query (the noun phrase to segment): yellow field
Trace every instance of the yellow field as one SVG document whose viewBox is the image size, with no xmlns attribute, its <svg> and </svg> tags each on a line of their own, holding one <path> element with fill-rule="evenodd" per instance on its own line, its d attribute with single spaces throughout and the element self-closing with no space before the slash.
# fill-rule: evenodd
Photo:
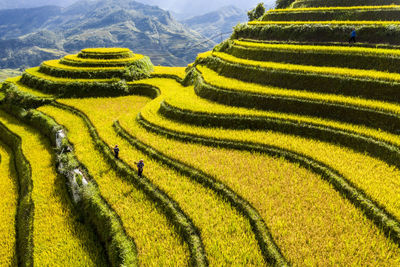
<svg viewBox="0 0 400 267">
<path fill-rule="evenodd" d="M 244 130 L 226 130 L 218 128 L 206 128 L 183 124 L 165 119 L 159 116 L 158 111 L 161 101 L 165 98 L 161 95 L 143 108 L 141 112 L 142 116 L 149 121 L 157 125 L 180 132 L 194 134 L 221 139 L 229 139 L 259 143 L 280 147 L 306 155 L 319 160 L 338 171 L 385 207 L 396 216 L 400 219 L 400 210 L 397 204 L 400 200 L 400 183 L 398 179 L 400 172 L 399 170 L 369 156 L 356 153 L 349 149 L 342 148 L 326 143 L 308 139 L 271 132 Z M 172 88 L 159 79 L 150 79 L 146 82 L 164 89 L 162 92 Z M 131 118 L 131 122 L 136 118 Z"/>
<path fill-rule="evenodd" d="M 9 129 L 22 138 L 22 149 L 24 154 L 31 165 L 32 171 L 33 188 L 32 197 L 34 204 L 33 236 L 34 248 L 33 260 L 37 266 L 49 266 L 57 264 L 64 266 L 76 266 L 82 264 L 89 266 L 97 266 L 105 264 L 104 251 L 95 243 L 93 235 L 85 226 L 77 222 L 77 215 L 72 212 L 73 207 L 69 200 L 64 179 L 57 175 L 54 166 L 54 162 L 53 153 L 49 142 L 42 136 L 37 131 L 33 130 L 1 111 L 0 114 L 0 121 L 6 125 Z"/>
<path fill-rule="evenodd" d="M 185 69 L 185 67 L 169 67 L 159 66 L 155 66 L 154 68 L 154 72 L 151 74 L 160 74 L 173 75 L 178 77 L 182 79 L 184 79 L 186 74 Z"/>
<path fill-rule="evenodd" d="M 352 77 L 372 79 L 381 80 L 393 81 L 400 82 L 400 74 L 396 73 L 391 73 L 379 71 L 371 70 L 353 69 L 333 67 L 300 65 L 283 63 L 270 62 L 250 60 L 243 59 L 235 57 L 225 53 L 217 52 L 213 52 L 212 55 L 228 62 L 239 64 L 247 66 L 258 67 L 269 69 L 275 69 L 287 71 L 293 71 L 305 73 L 314 73 L 321 74 L 336 75 L 346 77 Z"/>
<path fill-rule="evenodd" d="M 132 147 L 124 140 L 117 135 L 112 128 L 113 121 L 121 116 L 135 115 L 149 99 L 136 97 L 118 98 L 75 99 L 59 100 L 63 103 L 77 108 L 87 114 L 99 132 L 100 136 L 111 146 L 116 142 L 121 149 L 120 157 L 135 168 L 134 162 L 144 158 L 145 166 L 144 174 L 155 184 L 163 190 L 175 200 L 201 230 L 201 236 L 211 265 L 218 266 L 228 263 L 257 266 L 265 264 L 264 262 L 249 223 L 235 210 L 209 190 L 181 175 L 170 170 L 144 155 Z M 125 102 L 123 107 L 121 101 Z"/>
<path fill-rule="evenodd" d="M 148 199 L 129 182 L 120 177 L 105 161 L 102 156 L 95 148 L 88 131 L 82 120 L 78 117 L 67 112 L 50 106 L 46 106 L 38 109 L 55 118 L 58 123 L 65 126 L 68 130 L 68 137 L 75 147 L 75 152 L 78 158 L 87 168 L 98 184 L 102 195 L 120 217 L 127 234 L 133 238 L 137 246 L 139 259 L 140 263 L 147 266 L 166 266 L 176 264 L 180 266 L 187 265 L 189 255 L 187 246 L 182 242 L 165 218 Z"/>
<path fill-rule="evenodd" d="M 400 56 L 400 50 L 394 49 L 373 48 L 363 47 L 332 46 L 314 45 L 306 45 L 284 44 L 272 44 L 252 42 L 236 40 L 234 40 L 234 44 L 248 48 L 252 48 L 264 50 L 271 50 L 288 51 L 292 52 L 297 51 L 310 51 L 314 52 L 325 53 L 355 54 L 366 55 L 387 56 L 396 57 Z"/>
<path fill-rule="evenodd" d="M 130 49 L 126 48 L 88 48 L 81 50 L 84 53 L 92 53 L 96 54 L 97 53 L 101 54 L 103 53 L 107 54 L 112 53 L 126 53 L 130 52 Z"/>
<path fill-rule="evenodd" d="M 108 119 L 108 126 L 113 119 L 118 119 L 132 135 L 136 136 L 141 140 L 171 156 L 212 174 L 250 201 L 258 210 L 271 228 L 273 236 L 284 253 L 295 265 L 299 264 L 324 265 L 334 264 L 345 265 L 350 263 L 383 262 L 391 262 L 395 263 L 399 254 L 395 245 L 385 239 L 371 222 L 365 219 L 357 209 L 345 200 L 318 176 L 304 169 L 280 159 L 276 159 L 261 155 L 181 143 L 148 133 L 133 120 L 136 116 L 136 103 L 141 103 L 147 100 L 141 97 L 129 96 L 130 97 L 87 99 L 77 100 L 62 100 L 67 104 L 73 106 L 87 113 L 105 139 L 105 134 L 98 125 L 102 125 Z M 128 162 L 141 157 L 145 159 L 145 173 L 152 178 L 159 184 L 167 184 L 176 191 L 183 187 L 187 189 L 182 182 L 176 183 L 170 175 L 159 175 L 165 173 L 156 167 L 157 164 L 139 153 L 132 150 L 127 143 L 115 136 L 112 140 L 118 140 L 123 149 L 121 154 Z M 176 200 L 180 199 L 179 193 L 171 194 Z M 337 244 L 341 238 L 345 239 L 346 243 Z M 329 201 L 330 205 L 325 205 L 321 198 Z M 207 253 L 211 254 L 208 249 L 207 242 L 204 238 Z M 192 204 L 198 202 L 193 200 L 194 196 L 188 202 Z M 227 224 L 226 216 L 220 224 Z M 200 211 L 198 205 L 194 205 L 197 213 Z M 237 256 L 234 262 L 239 262 L 241 257 Z M 334 227 L 326 227 L 333 221 Z M 195 218 L 199 215 L 194 215 L 194 223 L 198 222 Z M 165 86 L 170 88 L 169 84 L 165 81 Z M 230 261 L 224 256 L 224 262 Z M 214 235 L 215 240 L 221 238 Z M 206 197 L 207 203 L 211 200 Z M 296 209 L 292 210 L 295 205 Z"/>
<path fill-rule="evenodd" d="M 391 25 L 396 25 L 400 24 L 400 21 L 339 21 L 333 20 L 335 21 L 252 21 L 248 22 L 248 25 L 262 26 L 263 25 L 274 25 L 272 24 L 281 25 L 287 25 L 291 24 L 293 25 L 308 24 L 313 25 L 317 24 L 326 25 L 384 25 L 382 26 Z"/>
<path fill-rule="evenodd" d="M 91 83 L 95 82 L 104 83 L 108 83 L 120 81 L 121 80 L 117 78 L 115 79 L 82 79 L 62 78 L 56 77 L 39 72 L 39 67 L 34 67 L 36 68 L 27 69 L 25 72 L 34 76 L 38 78 L 54 82 L 65 83 Z"/>
<path fill-rule="evenodd" d="M 54 68 L 62 69 L 70 71 L 97 71 L 102 72 L 100 71 L 117 70 L 124 70 L 124 68 L 122 67 L 77 67 L 70 66 L 62 64 L 61 64 L 59 60 L 49 60 L 51 61 L 46 61 L 41 64 L 44 66 L 46 66 Z"/>
<path fill-rule="evenodd" d="M 392 112 L 396 114 L 400 114 L 400 107 L 399 105 L 386 102 L 339 95 L 333 94 L 316 93 L 304 91 L 293 90 L 261 85 L 253 83 L 249 83 L 239 80 L 218 75 L 218 73 L 202 65 L 197 65 L 196 69 L 200 71 L 205 82 L 213 86 L 226 89 L 241 91 L 258 93 L 260 94 L 292 97 L 304 99 L 317 100 L 332 103 L 342 103 L 348 105 L 359 107 L 365 107 L 377 110 Z"/>
<path fill-rule="evenodd" d="M 14 83 L 18 88 L 18 90 L 31 94 L 38 97 L 46 98 L 50 98 L 53 96 L 48 94 L 42 93 L 42 92 L 29 87 L 25 85 L 20 82 L 21 76 L 13 78 L 8 78 L 6 81 Z"/>
<path fill-rule="evenodd" d="M 0 203 L 0 266 L 17 266 L 16 243 L 16 217 L 18 201 L 18 177 L 15 168 L 14 158 L 11 149 L 1 142 L 0 143 L 0 154 L 1 158 L 0 167 L 0 196 L 1 194 Z"/>
<path fill-rule="evenodd" d="M 80 63 L 84 63 L 103 64 L 107 64 L 122 63 L 126 63 L 138 60 L 143 58 L 145 56 L 138 54 L 134 54 L 133 56 L 125 58 L 111 59 L 101 59 L 85 58 L 81 58 L 76 55 L 68 55 L 64 57 L 64 59 L 75 62 Z"/>
<path fill-rule="evenodd" d="M 361 10 L 368 10 L 379 9 L 377 10 L 384 9 L 399 9 L 400 7 L 399 5 L 383 5 L 381 6 L 359 6 L 339 7 L 325 7 L 305 8 L 300 8 L 280 9 L 272 9 L 267 11 L 267 13 L 271 13 L 280 12 L 288 13 L 302 11 L 334 11 Z"/>
</svg>

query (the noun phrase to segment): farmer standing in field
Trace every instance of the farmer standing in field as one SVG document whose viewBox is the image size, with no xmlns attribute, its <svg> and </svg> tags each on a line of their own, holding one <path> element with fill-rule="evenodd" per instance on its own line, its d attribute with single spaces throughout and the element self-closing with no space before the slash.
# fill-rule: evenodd
<svg viewBox="0 0 400 267">
<path fill-rule="evenodd" d="M 354 44 L 356 41 L 356 29 L 353 29 L 353 30 L 350 35 L 349 43 L 351 43 L 353 41 Z"/>
<path fill-rule="evenodd" d="M 118 159 L 119 159 L 119 150 L 118 145 L 115 145 L 114 149 L 113 147 L 115 158 Z"/>
<path fill-rule="evenodd" d="M 140 162 L 135 162 L 133 163 L 137 164 L 138 172 L 138 176 L 141 177 L 142 177 L 143 170 L 144 164 L 143 159 L 142 159 L 140 160 L 138 161 Z"/>
</svg>

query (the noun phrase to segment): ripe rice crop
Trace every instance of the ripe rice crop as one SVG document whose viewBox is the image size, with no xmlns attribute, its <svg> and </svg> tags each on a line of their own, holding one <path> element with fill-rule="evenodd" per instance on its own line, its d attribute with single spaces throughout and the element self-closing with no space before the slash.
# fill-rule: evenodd
<svg viewBox="0 0 400 267">
<path fill-rule="evenodd" d="M 385 239 L 370 222 L 366 220 L 356 209 L 344 200 L 317 176 L 303 169 L 279 159 L 275 159 L 257 154 L 203 147 L 199 145 L 184 144 L 148 133 L 135 122 L 136 108 L 132 108 L 132 103 L 142 103 L 148 101 L 141 97 L 131 96 L 126 97 L 73 100 L 61 100 L 67 104 L 72 105 L 88 114 L 95 124 L 105 120 L 104 114 L 110 117 L 109 121 L 119 119 L 126 129 L 143 141 L 171 156 L 186 162 L 215 176 L 239 192 L 258 207 L 271 227 L 274 236 L 281 248 L 294 264 L 332 264 L 328 259 L 332 255 L 332 262 L 339 264 L 345 264 L 352 261 L 361 263 L 369 260 L 380 262 L 396 262 L 398 253 L 396 246 Z M 163 79 L 153 79 L 146 81 L 154 85 L 163 86 L 170 89 L 174 82 Z M 123 143 L 125 158 L 131 160 L 142 156 L 131 154 L 128 144 Z M 335 229 L 343 234 L 338 237 L 329 231 L 329 218 L 335 221 Z M 334 238 L 343 238 L 343 235 L 350 235 L 345 243 L 337 242 Z M 321 195 L 333 204 L 328 207 L 320 199 Z M 145 158 L 146 165 L 145 170 L 147 175 L 147 167 L 156 163 Z M 288 211 L 294 206 L 298 207 L 294 213 Z M 341 243 L 341 249 L 331 245 Z M 303 201 L 314 208 L 302 205 Z M 241 259 L 238 255 L 234 263 Z M 341 227 L 347 230 L 344 234 Z M 323 216 L 319 213 L 324 209 Z M 303 216 L 309 216 L 305 220 Z"/>
<path fill-rule="evenodd" d="M 273 13 L 277 12 L 288 13 L 302 11 L 334 11 L 345 10 L 343 11 L 350 10 L 360 10 L 381 9 L 399 9 L 400 5 L 382 5 L 380 6 L 358 6 L 338 7 L 320 7 L 300 8 L 280 9 L 272 9 L 267 11 L 267 13 Z"/>
<path fill-rule="evenodd" d="M 16 219 L 18 196 L 18 177 L 15 169 L 14 158 L 11 149 L 1 142 L 0 143 L 0 154 L 1 158 L 0 165 L 0 196 L 1 194 L 0 203 L 0 266 L 17 266 L 16 258 L 17 260 L 16 249 Z"/>
<path fill-rule="evenodd" d="M 398 253 L 394 245 L 387 241 L 371 223 L 367 221 L 353 206 L 344 200 L 316 175 L 283 160 L 272 158 L 255 153 L 234 151 L 178 142 L 148 133 L 136 125 L 131 116 L 121 121 L 130 132 L 136 135 L 142 140 L 169 155 L 207 172 L 228 185 L 254 205 L 260 212 L 269 227 L 274 238 L 283 252 L 294 265 L 302 265 L 309 261 L 311 265 L 330 264 L 329 258 L 338 265 L 357 264 L 364 264 L 368 261 L 385 262 L 388 255 L 395 262 L 395 258 Z M 342 233 L 339 241 L 335 241 L 338 237 L 333 233 L 337 231 Z M 368 239 L 367 243 L 357 244 L 351 242 L 359 242 L 364 239 Z M 334 220 L 333 232 L 331 228 L 325 226 L 331 224 Z M 333 248 L 330 244 L 340 244 Z M 329 207 L 325 205 L 326 201 L 330 203 Z M 377 255 L 375 249 L 380 251 Z M 325 201 L 320 201 L 321 196 Z M 341 240 L 346 240 L 345 245 Z"/>
<path fill-rule="evenodd" d="M 83 121 L 78 117 L 66 111 L 50 106 L 42 106 L 39 110 L 55 118 L 58 123 L 65 126 L 68 130 L 68 138 L 74 144 L 76 156 L 87 168 L 99 186 L 101 194 L 121 218 L 124 227 L 128 235 L 135 241 L 138 251 L 138 256 L 140 264 L 157 266 L 176 265 L 182 266 L 187 265 L 189 255 L 187 245 L 181 242 L 179 237 L 165 217 L 160 212 L 148 199 L 144 194 L 139 191 L 129 182 L 120 177 L 105 161 L 102 155 L 96 149 L 89 133 Z"/>
<path fill-rule="evenodd" d="M 185 67 L 170 67 L 158 66 L 154 66 L 154 73 L 153 71 L 152 75 L 169 75 L 176 76 L 182 79 L 184 79 L 186 74 L 185 69 Z"/>
<path fill-rule="evenodd" d="M 91 83 L 95 82 L 102 83 L 110 83 L 115 82 L 121 80 L 119 79 L 81 79 L 61 78 L 52 76 L 39 72 L 39 67 L 29 69 L 25 70 L 26 73 L 31 75 L 37 78 L 46 80 L 59 83 Z"/>
<path fill-rule="evenodd" d="M 242 265 L 263 265 L 264 262 L 249 223 L 225 201 L 221 201 L 211 190 L 203 188 L 200 184 L 195 183 L 186 177 L 170 170 L 164 166 L 149 158 L 130 146 L 128 142 L 117 135 L 112 128 L 112 122 L 121 116 L 134 115 L 148 102 L 147 98 L 134 96 L 124 98 L 68 99 L 59 101 L 65 104 L 75 107 L 83 112 L 89 117 L 103 139 L 110 145 L 117 142 L 121 149 L 120 157 L 133 166 L 133 161 L 143 158 L 145 162 L 145 175 L 155 184 L 172 197 L 191 218 L 200 229 L 203 242 L 211 265 L 221 265 L 234 262 Z M 125 105 L 122 107 L 120 101 L 124 101 Z"/>
<path fill-rule="evenodd" d="M 61 265 L 65 266 L 78 265 L 97 266 L 106 264 L 103 250 L 96 242 L 93 234 L 83 225 L 77 221 L 78 217 L 71 211 L 73 208 L 68 196 L 64 180 L 56 174 L 52 152 L 49 142 L 42 137 L 37 131 L 27 127 L 3 112 L 0 112 L 0 121 L 6 125 L 9 129 L 22 138 L 22 150 L 31 165 L 32 172 L 33 188 L 32 196 L 34 203 L 33 238 L 34 250 L 33 260 L 35 265 L 40 266 L 48 266 Z"/>
<path fill-rule="evenodd" d="M 119 70 L 123 71 L 125 69 L 122 67 L 81 67 L 71 66 L 65 65 L 60 63 L 60 60 L 48 60 L 50 61 L 45 61 L 41 64 L 44 66 L 66 70 L 71 71 L 102 71 Z"/>
<path fill-rule="evenodd" d="M 222 139 L 231 139 L 240 141 L 260 143 L 274 146 L 278 146 L 317 159 L 338 171 L 386 208 L 390 212 L 400 219 L 400 210 L 397 204 L 400 200 L 400 188 L 400 183 L 397 178 L 400 173 L 398 169 L 388 165 L 381 161 L 345 148 L 314 140 L 308 139 L 271 132 L 244 130 L 228 130 L 213 128 L 198 127 L 193 125 L 187 125 L 171 121 L 160 117 L 158 113 L 161 101 L 165 98 L 163 94 L 143 108 L 141 112 L 142 116 L 147 120 L 155 124 L 165 128 L 181 132 Z M 161 86 L 165 81 L 160 84 L 153 80 L 146 81 L 151 84 L 155 83 L 166 91 L 174 88 Z M 394 183 L 398 185 L 393 187 Z"/>
<path fill-rule="evenodd" d="M 68 55 L 63 58 L 65 59 L 80 63 L 84 63 L 103 64 L 108 64 L 121 63 L 125 63 L 135 61 L 143 58 L 145 56 L 140 54 L 135 54 L 132 56 L 127 58 L 109 59 L 101 59 L 85 58 L 81 58 L 76 55 Z"/>
<path fill-rule="evenodd" d="M 244 82 L 239 80 L 218 75 L 218 73 L 202 65 L 197 65 L 196 67 L 201 73 L 203 78 L 206 83 L 219 88 L 262 94 L 271 95 L 292 97 L 306 99 L 317 100 L 332 103 L 341 103 L 352 106 L 372 108 L 376 110 L 392 112 L 396 114 L 400 114 L 400 106 L 392 103 L 380 101 L 364 99 L 360 98 L 343 96 L 334 94 L 324 94 L 302 91 L 292 90 L 274 87 L 258 85 L 258 84 Z"/>
<path fill-rule="evenodd" d="M 6 81 L 14 83 L 18 88 L 20 91 L 28 93 L 37 97 L 46 98 L 52 98 L 53 96 L 42 92 L 32 88 L 25 85 L 20 82 L 21 76 L 17 76 L 19 77 L 9 78 Z"/>
<path fill-rule="evenodd" d="M 305 24 L 309 24 L 314 25 L 312 24 L 333 25 L 399 25 L 400 21 L 338 21 L 334 20 L 336 21 L 252 21 L 248 22 L 248 25 L 262 26 L 263 25 L 270 25 L 274 24 L 279 25 L 286 25 L 290 24 L 292 25 Z"/>
<path fill-rule="evenodd" d="M 389 73 L 380 71 L 368 70 L 357 69 L 339 68 L 332 67 L 312 66 L 301 65 L 270 62 L 250 60 L 243 59 L 235 57 L 225 53 L 217 52 L 213 52 L 212 55 L 225 61 L 238 64 L 269 69 L 276 69 L 288 71 L 294 71 L 303 73 L 307 73 L 309 72 L 318 74 L 337 75 L 337 76 L 350 77 L 364 78 L 376 80 L 400 81 L 400 74 L 396 73 Z"/>
<path fill-rule="evenodd" d="M 237 40 L 233 40 L 236 45 L 252 48 L 256 48 L 262 50 L 268 50 L 272 49 L 281 50 L 287 50 L 303 52 L 304 51 L 331 53 L 336 53 L 341 54 L 346 53 L 366 55 L 386 56 L 393 57 L 400 57 L 400 50 L 392 49 L 373 48 L 359 47 L 334 46 L 312 45 L 306 45 L 284 44 L 270 44 L 253 42 L 249 42 Z"/>
<path fill-rule="evenodd" d="M 102 54 L 111 54 L 116 53 L 114 54 L 123 53 L 127 53 L 131 52 L 130 49 L 126 48 L 87 48 L 80 51 L 84 53 Z"/>
</svg>

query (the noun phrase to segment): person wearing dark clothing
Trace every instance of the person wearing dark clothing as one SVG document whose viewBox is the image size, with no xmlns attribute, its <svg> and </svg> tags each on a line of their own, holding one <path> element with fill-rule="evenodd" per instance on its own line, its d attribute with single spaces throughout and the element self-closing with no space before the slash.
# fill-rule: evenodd
<svg viewBox="0 0 400 267">
<path fill-rule="evenodd" d="M 138 176 L 141 177 L 142 177 L 143 170 L 144 164 L 143 160 L 142 159 L 137 163 L 136 161 L 135 164 L 137 164 L 138 172 Z"/>
<path fill-rule="evenodd" d="M 119 150 L 118 145 L 115 145 L 114 149 L 112 150 L 114 150 L 114 154 L 116 159 L 119 159 Z"/>
<path fill-rule="evenodd" d="M 354 28 L 350 35 L 349 43 L 353 42 L 354 44 L 356 41 L 356 31 Z"/>
</svg>

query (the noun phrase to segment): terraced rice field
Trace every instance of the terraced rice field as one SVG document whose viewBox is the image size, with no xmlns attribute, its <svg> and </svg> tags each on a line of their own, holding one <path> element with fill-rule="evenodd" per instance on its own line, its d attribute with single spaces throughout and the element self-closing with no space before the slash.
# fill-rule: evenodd
<svg viewBox="0 0 400 267">
<path fill-rule="evenodd" d="M 14 163 L 14 158 L 11 149 L 4 144 L 0 142 L 0 157 L 1 155 L 0 170 L 1 175 L 0 184 L 0 191 L 1 195 L 0 206 L 1 221 L 0 226 L 0 264 L 6 266 L 14 266 L 17 264 L 16 245 L 16 239 L 15 220 L 17 212 L 18 196 L 18 185 L 17 176 Z"/>
<path fill-rule="evenodd" d="M 111 103 L 107 98 L 103 103 L 99 103 L 96 98 L 86 100 L 61 100 L 62 103 L 75 107 L 83 111 L 93 123 L 102 138 L 111 146 L 117 142 L 121 148 L 121 159 L 125 160 L 129 165 L 134 165 L 133 161 L 144 159 L 146 163 L 146 175 L 155 184 L 172 197 L 202 230 L 202 237 L 208 256 L 210 263 L 214 265 L 219 265 L 225 262 L 236 262 L 246 265 L 258 265 L 263 264 L 263 260 L 257 248 L 257 244 L 255 239 L 252 235 L 250 225 L 236 211 L 232 210 L 230 206 L 217 198 L 208 190 L 206 190 L 196 183 L 191 182 L 188 177 L 187 178 L 167 170 L 161 165 L 147 157 L 138 151 L 130 147 L 128 143 L 116 135 L 112 128 L 112 124 L 120 112 L 118 109 L 122 106 L 117 102 Z M 133 102 L 138 106 L 136 110 L 140 109 L 143 104 L 148 101 L 140 98 Z M 110 106 L 109 112 L 104 113 L 99 113 L 96 107 L 105 108 Z M 71 118 L 71 128 L 76 126 L 76 119 Z M 45 106 L 41 110 L 54 117 L 54 113 L 48 112 Z M 130 103 L 123 110 L 132 110 L 132 104 Z M 65 118 L 68 116 L 64 113 L 57 116 Z M 60 121 L 61 124 L 66 124 Z"/>
<path fill-rule="evenodd" d="M 51 152 L 51 147 L 49 142 L 44 139 L 38 132 L 25 126 L 9 115 L 2 112 L 0 114 L 0 121 L 11 131 L 22 138 L 22 150 L 31 167 L 32 181 L 32 200 L 34 204 L 33 228 L 32 237 L 34 249 L 32 259 L 37 265 L 48 265 L 56 262 L 63 265 L 77 265 L 82 264 L 90 266 L 95 266 L 107 264 L 101 247 L 96 246 L 96 240 L 94 236 L 83 224 L 78 221 L 78 216 L 74 211 L 67 192 L 64 181 L 55 171 L 54 163 L 54 157 Z"/>
<path fill-rule="evenodd" d="M 140 97 L 122 97 L 124 98 L 107 99 L 64 100 L 63 103 L 74 106 L 92 118 L 94 124 L 103 122 L 110 116 L 109 123 L 117 119 L 130 133 L 146 143 L 170 156 L 211 174 L 224 183 L 228 185 L 251 202 L 261 213 L 264 219 L 271 228 L 273 235 L 292 263 L 308 262 L 312 265 L 319 263 L 328 264 L 349 264 L 354 261 L 360 264 L 370 261 L 382 262 L 397 261 L 396 246 L 387 241 L 375 228 L 372 223 L 367 221 L 351 204 L 345 201 L 327 184 L 322 181 L 320 177 L 304 169 L 280 159 L 270 158 L 256 153 L 242 152 L 212 148 L 191 144 L 187 144 L 163 138 L 161 143 L 159 136 L 149 133 L 142 128 L 135 121 L 131 121 L 139 109 L 132 108 L 132 103 L 148 102 Z M 143 155 L 132 153 L 131 149 L 125 149 L 123 158 L 128 159 L 144 157 L 146 164 L 152 165 L 146 174 L 152 173 L 155 163 Z M 373 258 L 367 257 L 377 247 L 368 245 L 361 250 L 362 244 L 375 244 L 383 242 L 387 244 L 380 249 L 382 254 Z M 346 244 L 340 249 L 333 245 L 346 235 L 356 235 L 345 239 L 354 241 L 358 244 Z M 328 262 L 328 258 L 340 258 L 341 253 L 344 258 L 352 260 Z M 326 227 L 331 222 L 325 222 L 326 218 L 337 218 L 332 227 Z M 124 147 L 130 147 L 127 143 L 117 137 L 113 137 Z M 329 195 L 331 206 L 326 207 L 321 198 L 327 199 Z M 313 243 L 314 249 L 303 250 L 306 243 Z M 298 207 L 296 214 L 287 212 L 294 206 Z M 169 179 L 168 183 L 175 187 L 179 187 Z M 368 241 L 361 241 L 361 237 L 368 238 L 373 238 Z M 161 81 L 167 88 L 171 88 L 166 81 Z M 163 177 L 157 177 L 156 182 L 160 181 Z M 348 250 L 351 246 L 356 250 Z M 390 255 L 391 260 L 384 257 Z M 105 111 L 101 116 L 100 110 Z M 349 225 L 343 225 L 347 221 Z M 378 236 L 378 240 L 373 240 Z"/>
<path fill-rule="evenodd" d="M 145 266 L 334 266 L 398 266 L 400 261 L 400 140 L 398 136 L 400 125 L 399 21 L 390 19 L 399 12 L 399 6 L 356 1 L 350 7 L 341 0 L 334 0 L 316 7 L 319 0 L 298 0 L 292 5 L 301 7 L 269 11 L 259 20 L 237 26 L 231 38 L 210 51 L 199 55 L 188 67 L 153 66 L 147 57 L 122 48 L 90 48 L 62 59 L 43 62 L 40 67 L 29 69 L 20 77 L 8 79 L 2 87 L 3 98 L 0 114 L 0 161 L 1 222 L 0 265 Z M 349 46 L 346 38 L 354 27 L 361 41 Z M 144 159 L 143 177 L 137 174 L 137 161 Z M 120 148 L 118 158 L 114 153 L 115 144 Z"/>
<path fill-rule="evenodd" d="M 69 138 L 76 148 L 76 154 L 78 158 L 87 168 L 99 186 L 102 195 L 120 217 L 124 227 L 130 237 L 134 239 L 138 249 L 138 255 L 141 263 L 145 265 L 169 265 L 175 263 L 183 266 L 187 262 L 188 254 L 187 246 L 181 243 L 179 238 L 168 223 L 164 216 L 157 210 L 156 206 L 149 201 L 144 194 L 135 188 L 131 182 L 126 180 L 122 177 L 106 163 L 101 154 L 96 149 L 85 124 L 76 116 L 65 111 L 52 107 L 40 107 L 40 110 L 56 119 L 57 122 L 63 125 L 67 128 Z M 166 255 L 164 251 L 169 251 L 170 254 Z"/>
</svg>

